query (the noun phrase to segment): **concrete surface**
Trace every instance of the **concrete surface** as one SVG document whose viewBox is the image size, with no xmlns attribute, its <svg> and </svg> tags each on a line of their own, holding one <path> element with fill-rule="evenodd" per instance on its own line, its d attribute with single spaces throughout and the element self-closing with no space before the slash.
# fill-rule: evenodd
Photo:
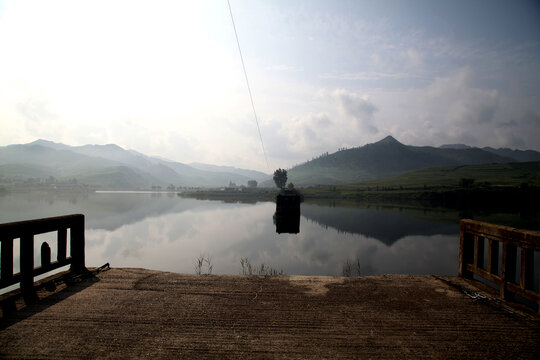
<svg viewBox="0 0 540 360">
<path fill-rule="evenodd" d="M 112 269 L 76 284 L 58 287 L 54 293 L 40 292 L 40 301 L 3 317 L 0 321 L 0 357 L 9 359 L 124 358 L 160 359 L 167 358 L 407 358 L 486 358 L 493 359 L 540 358 L 540 322 L 538 316 L 521 312 L 495 300 L 475 301 L 461 292 L 463 288 L 480 291 L 464 280 L 454 277 L 391 275 L 353 278 L 284 276 L 278 277 L 189 275 L 137 269 Z"/>
</svg>

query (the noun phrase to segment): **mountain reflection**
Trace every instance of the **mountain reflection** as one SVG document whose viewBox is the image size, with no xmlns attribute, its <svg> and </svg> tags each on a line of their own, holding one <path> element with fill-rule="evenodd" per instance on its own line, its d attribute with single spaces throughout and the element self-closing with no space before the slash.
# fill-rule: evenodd
<svg viewBox="0 0 540 360">
<path fill-rule="evenodd" d="M 414 235 L 429 236 L 438 234 L 449 235 L 455 234 L 459 232 L 458 222 L 450 223 L 433 222 L 412 217 L 405 211 L 398 212 L 386 211 L 365 208 L 335 207 L 317 205 L 305 203 L 302 206 L 302 215 L 306 218 L 322 226 L 334 228 L 340 232 L 358 234 L 377 239 L 387 245 L 390 246 L 398 240 L 407 236 Z"/>
</svg>

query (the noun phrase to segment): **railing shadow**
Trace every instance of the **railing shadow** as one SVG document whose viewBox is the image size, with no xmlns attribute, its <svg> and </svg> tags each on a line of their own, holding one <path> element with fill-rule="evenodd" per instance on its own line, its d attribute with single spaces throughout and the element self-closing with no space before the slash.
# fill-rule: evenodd
<svg viewBox="0 0 540 360">
<path fill-rule="evenodd" d="M 2 296 L 2 316 L 0 319 L 0 331 L 45 310 L 50 307 L 82 291 L 100 281 L 98 277 L 92 272 L 88 272 L 82 277 L 73 277 L 71 272 L 66 272 L 65 277 L 60 284 L 58 282 L 59 274 L 54 275 L 35 284 L 36 292 L 36 300 L 21 307 L 19 306 L 24 303 L 22 292 L 18 289 Z"/>
</svg>

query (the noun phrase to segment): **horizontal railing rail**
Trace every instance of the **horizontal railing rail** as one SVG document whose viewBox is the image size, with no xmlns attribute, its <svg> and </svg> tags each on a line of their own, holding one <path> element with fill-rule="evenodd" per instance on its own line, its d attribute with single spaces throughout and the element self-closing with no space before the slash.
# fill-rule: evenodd
<svg viewBox="0 0 540 360">
<path fill-rule="evenodd" d="M 536 304 L 540 313 L 540 292 L 534 289 L 534 253 L 540 251 L 540 232 L 525 230 L 466 219 L 460 223 L 460 241 L 459 276 L 472 279 L 475 274 L 499 286 L 499 295 L 501 299 L 512 300 L 516 294 Z M 487 239 L 487 254 L 485 253 L 486 241 Z M 519 269 L 519 279 L 515 278 Z"/>
<path fill-rule="evenodd" d="M 0 289 L 19 283 L 26 302 L 31 301 L 36 297 L 33 286 L 34 277 L 67 265 L 71 265 L 70 270 L 74 272 L 85 272 L 85 235 L 84 228 L 85 220 L 83 214 L 74 214 L 63 216 L 0 224 L 1 258 Z M 49 245 L 45 242 L 41 245 L 41 266 L 34 267 L 34 235 L 57 231 L 57 257 L 55 261 L 51 261 L 51 253 Z M 20 269 L 19 273 L 14 273 L 14 239 L 19 239 L 19 249 Z M 67 232 L 70 228 L 70 256 L 67 256 Z"/>
</svg>

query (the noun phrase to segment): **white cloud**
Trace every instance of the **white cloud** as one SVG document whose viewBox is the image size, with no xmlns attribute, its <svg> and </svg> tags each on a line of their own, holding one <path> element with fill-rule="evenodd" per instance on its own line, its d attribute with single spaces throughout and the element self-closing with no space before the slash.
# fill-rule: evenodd
<svg viewBox="0 0 540 360">
<path fill-rule="evenodd" d="M 408 64 L 408 66 L 414 67 L 418 67 L 422 65 L 423 65 L 424 59 L 424 55 L 420 52 L 415 49 L 411 48 L 408 48 L 405 54 Z"/>
<path fill-rule="evenodd" d="M 385 91 L 381 90 L 372 92 L 372 97 L 377 102 L 379 110 L 377 124 L 381 133 L 390 133 L 405 143 L 423 145 L 439 145 L 449 143 L 463 143 L 475 146 L 491 146 L 530 147 L 534 142 L 533 138 L 540 136 L 540 121 L 535 125 L 533 119 L 540 119 L 533 115 L 540 113 L 532 111 L 536 106 L 533 98 L 516 100 L 494 89 L 476 87 L 474 72 L 469 68 L 462 68 L 443 76 L 439 77 L 426 87 L 411 89 L 404 91 Z"/>
<path fill-rule="evenodd" d="M 272 66 L 267 66 L 264 68 L 265 70 L 274 71 L 302 71 L 294 67 L 289 65 L 270 65 Z"/>
<path fill-rule="evenodd" d="M 379 109 L 371 102 L 367 96 L 361 96 L 353 92 L 350 92 L 343 89 L 333 91 L 332 96 L 336 98 L 339 104 L 340 111 L 345 115 L 354 119 L 358 127 L 362 130 L 367 131 L 373 135 L 379 131 L 372 120 L 374 113 Z"/>
<path fill-rule="evenodd" d="M 323 74 L 318 77 L 325 79 L 351 80 L 370 81 L 375 81 L 383 79 L 402 79 L 413 78 L 417 76 L 406 73 L 389 73 L 373 71 L 371 72 L 357 72 L 353 73 L 333 74 Z"/>
<path fill-rule="evenodd" d="M 449 32 L 437 30 L 435 34 L 421 24 L 417 28 L 397 26 L 390 17 L 364 15 L 371 10 L 361 5 L 352 6 L 349 12 L 331 2 L 321 7 L 295 3 L 278 6 L 271 2 L 250 1 L 232 4 L 264 143 L 272 167 L 283 167 L 344 146 L 359 146 L 390 134 L 407 143 L 420 145 L 464 142 L 474 145 L 539 147 L 539 42 L 487 43 L 475 36 L 458 40 Z M 226 3 L 216 2 L 159 2 L 150 6 L 145 2 L 7 1 L 0 18 L 0 123 L 0 145 L 45 138 L 74 145 L 89 143 L 116 143 L 121 146 L 186 162 L 199 161 L 267 170 L 265 164 Z"/>
</svg>

